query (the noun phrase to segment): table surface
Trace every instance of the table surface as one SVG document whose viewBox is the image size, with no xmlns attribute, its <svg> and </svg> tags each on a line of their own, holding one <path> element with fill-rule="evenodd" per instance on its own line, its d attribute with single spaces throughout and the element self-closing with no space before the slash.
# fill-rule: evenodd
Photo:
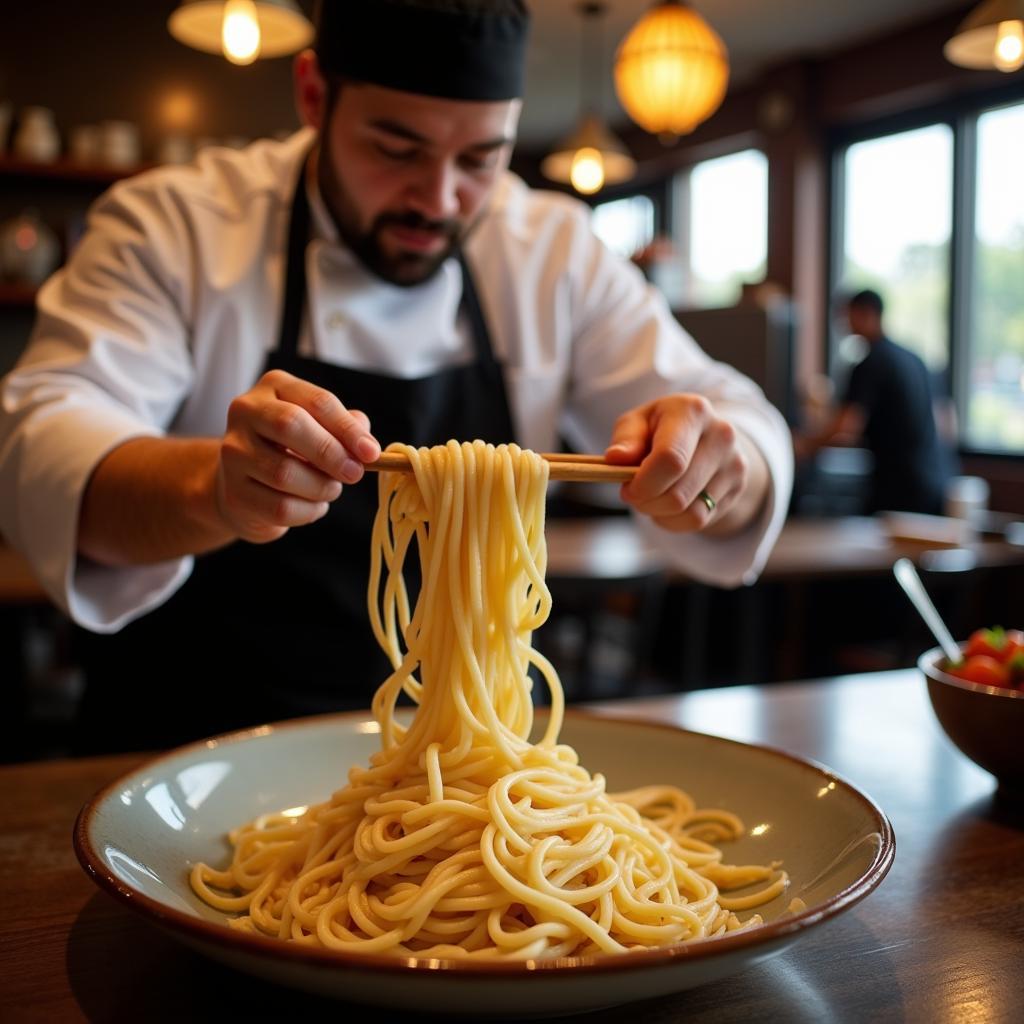
<svg viewBox="0 0 1024 1024">
<path fill-rule="evenodd" d="M 807 579 L 888 573 L 897 557 L 906 556 L 928 568 L 930 560 L 943 569 L 1024 564 L 1024 546 L 988 535 L 952 552 L 940 550 L 944 546 L 922 541 L 890 538 L 882 518 L 854 517 L 818 519 L 792 519 L 786 523 L 762 574 L 762 580 Z M 665 559 L 625 515 L 572 519 L 549 518 L 546 528 L 548 547 L 548 577 L 565 579 L 620 580 L 650 575 L 665 569 Z M 48 601 L 27 562 L 0 538 L 0 604 L 28 604 Z"/>
<path fill-rule="evenodd" d="M 1024 546 L 985 534 L 961 547 L 919 539 L 892 536 L 884 518 L 851 516 L 825 519 L 792 519 L 787 521 L 760 577 L 764 581 L 793 579 L 806 580 L 822 578 L 888 574 L 896 558 L 907 557 L 926 568 L 953 569 L 1024 564 Z M 665 560 L 628 517 L 599 517 L 575 519 L 550 519 L 546 525 L 549 578 L 621 579 L 658 571 L 665 567 Z M 957 522 L 927 517 L 926 528 L 955 532 Z M 894 522 L 906 529 L 911 521 L 905 518 Z"/>
<path fill-rule="evenodd" d="M 952 748 L 933 718 L 922 681 L 912 670 L 792 684 L 729 688 L 595 706 L 598 713 L 649 717 L 747 741 L 765 743 L 823 762 L 872 796 L 891 818 L 898 842 L 895 864 L 881 887 L 853 909 L 806 935 L 782 955 L 730 978 L 671 997 L 574 1018 L 581 1021 L 710 1022 L 750 1021 L 1018 1021 L 1024 998 L 1024 808 L 996 797 L 993 780 Z M 291 1020 L 352 1014 L 359 1020 L 370 1012 L 289 991 L 234 972 L 192 953 L 95 888 L 83 873 L 71 852 L 71 827 L 80 805 L 96 790 L 141 761 L 136 755 L 19 765 L 0 769 L 0 803 L 7 824 L 0 833 L 0 1021 L 218 1021 L 276 1016 Z M 389 1014 L 388 1020 L 425 1020 Z"/>
</svg>

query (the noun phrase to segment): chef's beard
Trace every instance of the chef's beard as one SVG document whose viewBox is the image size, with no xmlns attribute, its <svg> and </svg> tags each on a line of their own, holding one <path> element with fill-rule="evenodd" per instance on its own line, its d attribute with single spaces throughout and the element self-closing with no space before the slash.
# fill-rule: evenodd
<svg viewBox="0 0 1024 1024">
<path fill-rule="evenodd" d="M 387 211 L 378 215 L 367 230 L 361 230 L 357 205 L 332 165 L 326 147 L 321 147 L 317 162 L 318 185 L 326 206 L 343 242 L 369 270 L 387 282 L 404 287 L 411 287 L 428 280 L 461 245 L 473 226 L 465 226 L 458 220 L 429 220 L 414 210 Z M 383 245 L 382 234 L 387 225 L 396 225 L 423 231 L 433 231 L 446 237 L 447 244 L 435 253 L 423 254 L 408 251 L 389 253 Z"/>
</svg>

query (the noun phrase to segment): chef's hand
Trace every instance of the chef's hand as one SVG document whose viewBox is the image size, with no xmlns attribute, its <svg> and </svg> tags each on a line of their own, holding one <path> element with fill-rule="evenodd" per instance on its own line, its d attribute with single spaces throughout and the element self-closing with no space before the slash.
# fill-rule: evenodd
<svg viewBox="0 0 1024 1024">
<path fill-rule="evenodd" d="M 617 420 L 605 457 L 609 463 L 641 465 L 635 477 L 621 487 L 623 501 L 673 533 L 703 530 L 718 534 L 734 533 L 747 525 L 762 508 L 771 481 L 767 466 L 758 448 L 729 422 L 717 415 L 711 402 L 698 394 L 677 394 L 658 399 L 627 412 Z"/>
<path fill-rule="evenodd" d="M 323 517 L 342 491 L 342 484 L 360 481 L 366 463 L 377 460 L 382 449 L 370 432 L 369 420 L 362 412 L 347 409 L 334 394 L 279 369 L 265 373 L 253 388 L 233 400 L 228 411 L 227 430 L 221 442 L 215 485 L 215 504 L 223 523 L 245 540 L 260 544 L 282 537 L 290 527 L 309 524 Z"/>
</svg>

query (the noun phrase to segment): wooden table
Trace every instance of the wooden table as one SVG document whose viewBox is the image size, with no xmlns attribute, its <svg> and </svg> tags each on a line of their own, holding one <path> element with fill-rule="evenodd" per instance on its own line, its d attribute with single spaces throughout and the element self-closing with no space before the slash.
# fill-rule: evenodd
<svg viewBox="0 0 1024 1024">
<path fill-rule="evenodd" d="M 881 520 L 868 517 L 843 517 L 831 519 L 788 520 L 761 576 L 764 580 L 887 573 L 895 559 L 904 555 L 919 561 L 926 552 L 935 560 L 934 544 L 890 540 Z M 654 546 L 647 542 L 628 516 L 549 520 L 546 529 L 549 551 L 548 576 L 603 581 L 640 577 L 665 568 L 665 560 Z M 24 558 L 0 540 L 0 604 L 42 603 L 48 599 Z M 966 547 L 980 567 L 1024 564 L 1024 545 L 986 537 Z"/>
<path fill-rule="evenodd" d="M 765 582 L 796 579 L 806 581 L 836 577 L 887 575 L 897 558 L 906 556 L 928 569 L 985 568 L 1024 564 L 1024 545 L 985 535 L 961 548 L 951 549 L 921 541 L 890 538 L 881 518 L 853 516 L 823 519 L 792 519 L 787 521 L 759 579 Z M 667 568 L 665 559 L 626 516 L 551 520 L 546 525 L 549 578 L 585 578 L 599 581 L 634 576 Z M 673 568 L 668 571 L 674 577 L 685 578 L 683 571 Z"/>
<path fill-rule="evenodd" d="M 890 600 L 893 618 L 889 634 L 903 636 L 908 650 L 919 651 L 930 643 L 892 578 L 892 564 L 903 556 L 916 563 L 953 629 L 965 634 L 985 622 L 1017 622 L 1024 614 L 1018 587 L 1007 584 L 1009 569 L 1024 565 L 1024 545 L 985 533 L 961 547 L 891 537 L 884 517 L 854 517 L 787 520 L 756 584 L 723 597 L 716 589 L 689 579 L 683 568 L 671 566 L 629 517 L 548 520 L 548 578 L 556 597 L 556 612 L 567 604 L 562 595 L 590 594 L 592 607 L 599 608 L 611 590 L 624 589 L 644 594 L 632 653 L 634 665 L 649 666 L 661 619 L 659 600 L 667 585 L 675 602 L 670 612 L 679 621 L 677 649 L 670 664 L 665 661 L 665 642 L 656 672 L 686 681 L 688 686 L 702 686 L 714 679 L 789 679 L 844 670 L 831 654 L 837 645 L 852 644 L 851 638 L 828 630 L 857 616 L 857 607 L 835 588 L 853 583 L 866 601 Z M 725 652 L 710 639 L 714 616 L 730 618 L 744 642 Z M 822 614 L 828 626 L 824 634 L 814 629 L 814 613 Z M 957 523 L 925 517 L 941 527 Z M 598 678 L 584 666 L 581 678 Z M 910 663 L 902 651 L 896 663 Z M 726 657 L 727 665 L 710 664 Z"/>
<path fill-rule="evenodd" d="M 811 932 L 778 958 L 716 983 L 669 998 L 601 1012 L 573 1020 L 668 1022 L 794 1021 L 833 1022 L 1019 1021 L 1024 998 L 1024 809 L 995 800 L 993 780 L 954 750 L 933 720 L 922 681 L 911 671 L 773 686 L 728 688 L 598 707 L 599 712 L 648 716 L 744 740 L 768 743 L 824 762 L 875 798 L 892 820 L 898 842 L 895 864 L 881 888 L 847 913 Z M 5 820 L 0 839 L 0 1021 L 115 1021 L 340 1020 L 370 1019 L 370 1012 L 299 994 L 222 968 L 179 945 L 93 887 L 74 860 L 70 839 L 74 814 L 92 792 L 141 760 L 131 755 L 0 768 L 0 802 Z"/>
</svg>

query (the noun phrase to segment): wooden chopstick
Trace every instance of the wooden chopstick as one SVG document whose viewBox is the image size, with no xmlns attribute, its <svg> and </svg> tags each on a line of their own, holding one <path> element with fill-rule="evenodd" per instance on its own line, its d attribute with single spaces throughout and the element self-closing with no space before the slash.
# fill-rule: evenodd
<svg viewBox="0 0 1024 1024">
<path fill-rule="evenodd" d="M 549 477 L 554 480 L 603 483 L 612 482 L 624 482 L 632 479 L 639 467 L 608 464 L 600 455 L 578 455 L 567 453 L 541 453 L 542 457 L 551 464 Z M 366 464 L 365 469 L 372 471 L 386 471 L 411 472 L 412 466 L 405 455 L 395 452 L 384 452 L 376 462 Z"/>
</svg>

